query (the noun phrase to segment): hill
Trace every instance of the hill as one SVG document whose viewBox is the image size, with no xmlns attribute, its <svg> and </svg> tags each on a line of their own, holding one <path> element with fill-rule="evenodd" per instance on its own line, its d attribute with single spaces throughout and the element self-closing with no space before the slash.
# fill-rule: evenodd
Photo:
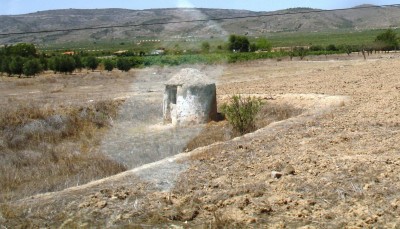
<svg viewBox="0 0 400 229">
<path fill-rule="evenodd" d="M 22 15 L 0 16 L 1 26 L 0 33 L 7 33 L 78 28 L 85 28 L 107 26 L 120 26 L 148 24 L 144 26 L 135 26 L 81 30 L 77 31 L 45 33 L 10 36 L 0 36 L 0 43 L 29 42 L 40 43 L 57 43 L 83 41 L 91 41 L 121 39 L 159 38 L 196 37 L 201 37 L 205 38 L 223 36 L 230 34 L 246 34 L 255 36 L 277 32 L 323 32 L 335 30 L 359 30 L 376 29 L 400 26 L 400 7 L 376 7 L 364 9 L 351 8 L 345 11 L 334 11 L 302 14 L 301 12 L 313 10 L 308 8 L 299 8 L 270 12 L 258 12 L 242 10 L 191 8 L 178 8 L 139 10 L 116 9 L 71 9 L 44 11 Z M 206 19 L 217 18 L 247 17 L 245 16 L 253 16 L 249 18 L 211 21 Z M 167 22 L 186 21 L 191 20 L 206 20 L 188 23 L 158 24 Z M 259 16 L 261 15 L 273 15 L 271 16 Z"/>
</svg>

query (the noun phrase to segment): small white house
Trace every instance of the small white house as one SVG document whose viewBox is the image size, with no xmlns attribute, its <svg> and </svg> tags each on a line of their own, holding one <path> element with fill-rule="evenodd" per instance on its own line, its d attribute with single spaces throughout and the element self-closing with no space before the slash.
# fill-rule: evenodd
<svg viewBox="0 0 400 229">
<path fill-rule="evenodd" d="M 165 89 L 163 101 L 163 115 L 164 123 L 171 123 L 174 125 L 182 126 L 186 125 L 206 123 L 215 118 L 217 114 L 216 91 L 215 83 L 211 82 L 206 75 L 195 69 L 186 68 L 182 70 L 170 79 L 165 85 Z"/>
<path fill-rule="evenodd" d="M 153 50 L 151 53 L 151 55 L 164 55 L 165 54 L 165 50 L 159 49 L 157 50 Z"/>
</svg>

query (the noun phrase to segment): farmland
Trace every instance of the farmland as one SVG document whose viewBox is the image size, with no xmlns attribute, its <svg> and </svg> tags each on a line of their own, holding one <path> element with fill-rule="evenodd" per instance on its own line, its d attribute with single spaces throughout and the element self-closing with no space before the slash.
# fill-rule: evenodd
<svg viewBox="0 0 400 229">
<path fill-rule="evenodd" d="M 165 160 L 164 163 L 130 171 L 85 185 L 23 199 L 18 198 L 2 203 L 0 223 L 10 227 L 18 225 L 43 225 L 77 227 L 88 225 L 135 225 L 139 226 L 154 225 L 226 226 L 253 227 L 268 225 L 272 228 L 283 227 L 313 226 L 318 228 L 356 226 L 363 227 L 383 225 L 391 227 L 399 223 L 397 218 L 399 206 L 398 166 L 399 110 L 399 89 L 397 68 L 400 58 L 398 53 L 372 55 L 365 61 L 362 56 L 355 54 L 312 58 L 307 61 L 298 59 L 266 60 L 217 65 L 209 67 L 202 65 L 192 66 L 205 72 L 217 81 L 218 102 L 222 103 L 229 95 L 238 93 L 259 96 L 269 103 L 282 104 L 303 110 L 300 115 L 267 126 L 253 133 L 231 140 L 226 140 L 183 154 L 177 162 Z M 32 79 L 2 78 L 2 93 L 2 105 L 9 102 L 20 104 L 27 100 L 36 103 L 76 104 L 85 107 L 87 102 L 112 99 L 129 101 L 130 96 L 146 96 L 156 108 L 162 92 L 162 83 L 180 68 L 174 67 L 153 67 L 121 73 L 116 70 L 102 77 L 97 71 L 68 76 L 56 75 L 42 75 Z M 90 79 L 90 85 L 78 87 L 73 85 L 76 80 Z M 279 179 L 271 177 L 271 171 L 289 171 Z M 157 124 L 159 116 L 140 117 L 140 121 L 154 118 Z M 162 176 L 180 171 L 178 178 Z M 96 137 L 105 140 L 105 135 L 97 133 Z M 122 101 L 120 112 L 128 105 Z M 57 85 L 64 85 L 61 89 L 53 90 Z M 88 153 L 96 153 L 94 146 Z M 118 117 L 114 122 L 114 126 L 118 126 Z M 150 110 L 149 115 L 158 113 Z M 158 130 L 154 125 L 151 130 Z"/>
</svg>

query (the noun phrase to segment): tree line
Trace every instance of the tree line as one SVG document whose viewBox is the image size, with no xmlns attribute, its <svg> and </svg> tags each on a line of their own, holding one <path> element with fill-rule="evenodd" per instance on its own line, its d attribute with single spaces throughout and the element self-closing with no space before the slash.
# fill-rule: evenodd
<svg viewBox="0 0 400 229">
<path fill-rule="evenodd" d="M 128 71 L 132 68 L 143 66 L 148 66 L 156 64 L 177 65 L 184 63 L 190 63 L 198 61 L 205 63 L 219 61 L 224 57 L 216 56 L 209 52 L 211 45 L 207 42 L 202 42 L 201 47 L 203 57 L 193 55 L 186 57 L 183 54 L 181 58 L 176 55 L 155 56 L 135 55 L 112 57 L 98 57 L 82 53 L 70 55 L 54 54 L 48 55 L 44 53 L 39 53 L 33 44 L 22 43 L 14 45 L 5 46 L 0 48 L 0 73 L 20 77 L 24 76 L 29 77 L 34 76 L 46 70 L 51 70 L 55 73 L 60 73 L 67 74 L 85 68 L 91 70 L 96 70 L 101 63 L 105 71 L 111 71 L 115 68 L 124 71 Z M 344 53 L 361 52 L 365 55 L 376 51 L 385 51 L 398 50 L 400 41 L 396 33 L 393 30 L 389 29 L 378 35 L 370 45 L 342 45 L 338 46 L 331 44 L 324 47 L 319 45 L 314 45 L 307 47 L 294 47 L 290 50 L 282 50 L 280 55 L 284 55 L 292 57 L 298 56 L 302 59 L 309 54 L 321 55 L 322 54 Z M 259 38 L 251 42 L 246 36 L 234 35 L 230 35 L 228 41 L 224 46 L 226 51 L 233 54 L 222 54 L 230 61 L 253 59 L 250 55 L 254 51 L 270 52 L 272 48 L 272 44 L 265 38 Z M 260 58 L 272 56 L 270 55 L 259 54 Z M 248 55 L 240 56 L 240 53 L 248 53 Z M 218 49 L 224 49 L 220 45 Z"/>
<path fill-rule="evenodd" d="M 20 43 L 19 44 L 6 46 L 0 48 L 0 73 L 10 76 L 27 77 L 32 77 L 44 71 L 51 70 L 56 73 L 70 74 L 76 70 L 80 71 L 84 68 L 94 71 L 101 63 L 106 71 L 111 71 L 115 68 L 124 71 L 129 71 L 131 68 L 140 66 L 142 63 L 138 57 L 119 57 L 115 59 L 111 58 L 99 58 L 94 56 L 77 54 L 73 55 L 56 55 L 54 54 L 49 56 L 43 53 L 39 53 L 34 44 Z"/>
</svg>

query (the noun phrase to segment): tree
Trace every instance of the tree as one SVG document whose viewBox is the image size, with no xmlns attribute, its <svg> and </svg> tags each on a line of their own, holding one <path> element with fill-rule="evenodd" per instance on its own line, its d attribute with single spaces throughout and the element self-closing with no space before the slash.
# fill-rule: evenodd
<svg viewBox="0 0 400 229">
<path fill-rule="evenodd" d="M 110 59 L 105 59 L 103 63 L 104 65 L 105 70 L 109 71 L 109 72 L 113 70 L 114 66 L 114 64 L 112 60 Z"/>
<path fill-rule="evenodd" d="M 308 49 L 311 51 L 323 51 L 326 49 L 320 45 L 313 45 Z"/>
<path fill-rule="evenodd" d="M 58 70 L 59 72 L 64 73 L 69 73 L 71 74 L 76 68 L 76 64 L 74 58 L 70 56 L 61 56 L 58 62 L 59 63 Z"/>
<path fill-rule="evenodd" d="M 76 70 L 77 68 L 80 72 L 81 70 L 84 66 L 84 64 L 82 62 L 81 56 L 79 55 L 74 55 L 73 57 L 75 62 Z"/>
<path fill-rule="evenodd" d="M 308 53 L 308 49 L 307 49 L 303 47 L 296 47 L 293 49 L 294 55 L 299 56 L 302 61 Z"/>
<path fill-rule="evenodd" d="M 248 52 L 249 52 L 250 44 L 249 40 L 244 36 L 231 35 L 230 34 L 228 47 L 230 51 Z"/>
<path fill-rule="evenodd" d="M 57 57 L 53 57 L 48 60 L 48 68 L 54 72 L 55 73 L 59 72 L 59 68 L 60 62 L 59 64 L 60 60 L 60 57 L 56 56 Z"/>
<path fill-rule="evenodd" d="M 388 29 L 383 33 L 380 34 L 376 37 L 375 42 L 380 43 L 384 45 L 384 48 L 382 48 L 386 51 L 397 49 L 399 45 L 399 41 L 397 37 L 397 35 L 392 29 Z"/>
<path fill-rule="evenodd" d="M 132 66 L 128 59 L 124 58 L 118 58 L 117 63 L 117 67 L 119 70 L 128 72 L 131 68 Z"/>
<path fill-rule="evenodd" d="M 130 56 L 129 61 L 131 65 L 131 68 L 137 68 L 144 64 L 143 58 L 141 57 L 131 57 Z"/>
<path fill-rule="evenodd" d="M 48 70 L 48 59 L 47 59 L 45 54 L 43 53 L 42 53 L 39 58 L 40 64 L 42 68 L 42 70 Z"/>
<path fill-rule="evenodd" d="M 339 47 L 339 50 L 343 51 L 349 56 L 355 49 L 353 46 L 349 45 L 343 45 Z"/>
<path fill-rule="evenodd" d="M 251 43 L 249 48 L 250 50 L 250 52 L 254 52 L 258 50 L 257 45 L 255 43 Z"/>
<path fill-rule="evenodd" d="M 76 68 L 76 66 L 74 58 L 70 56 L 54 56 L 56 57 L 52 57 L 49 61 L 49 68 L 54 71 L 54 73 L 60 72 L 63 73 L 72 73 Z"/>
<path fill-rule="evenodd" d="M 10 67 L 10 59 L 6 57 L 6 58 L 3 59 L 0 68 L 1 66 L 1 72 L 7 73 L 8 76 L 11 76 L 12 73 Z"/>
<path fill-rule="evenodd" d="M 18 44 L 6 47 L 7 50 L 8 48 L 7 53 L 10 55 L 12 55 L 24 57 L 28 57 L 37 56 L 37 52 L 36 48 L 33 44 L 25 43 L 20 43 Z"/>
<path fill-rule="evenodd" d="M 23 68 L 24 60 L 19 56 L 17 56 L 12 59 L 10 64 L 9 66 L 11 73 L 16 75 L 21 76 L 23 72 Z"/>
<path fill-rule="evenodd" d="M 256 47 L 258 50 L 265 51 L 271 51 L 272 49 L 272 44 L 265 38 L 259 38 L 256 42 Z"/>
<path fill-rule="evenodd" d="M 2 76 L 4 72 L 3 69 L 3 62 L 5 61 L 5 57 L 3 56 L 2 55 L 1 48 L 0 51 L 0 75 Z"/>
<path fill-rule="evenodd" d="M 24 75 L 29 76 L 34 76 L 42 71 L 42 67 L 39 60 L 35 58 L 33 59 L 31 59 L 25 62 L 23 66 L 23 71 Z"/>
<path fill-rule="evenodd" d="M 208 53 L 210 49 L 210 44 L 208 42 L 204 42 L 201 44 L 201 48 L 202 52 L 207 53 Z"/>
<path fill-rule="evenodd" d="M 333 44 L 331 44 L 326 47 L 326 51 L 338 51 L 339 49 Z"/>
<path fill-rule="evenodd" d="M 85 66 L 93 71 L 97 68 L 99 63 L 96 57 L 92 56 L 88 56 L 85 60 Z"/>
</svg>

